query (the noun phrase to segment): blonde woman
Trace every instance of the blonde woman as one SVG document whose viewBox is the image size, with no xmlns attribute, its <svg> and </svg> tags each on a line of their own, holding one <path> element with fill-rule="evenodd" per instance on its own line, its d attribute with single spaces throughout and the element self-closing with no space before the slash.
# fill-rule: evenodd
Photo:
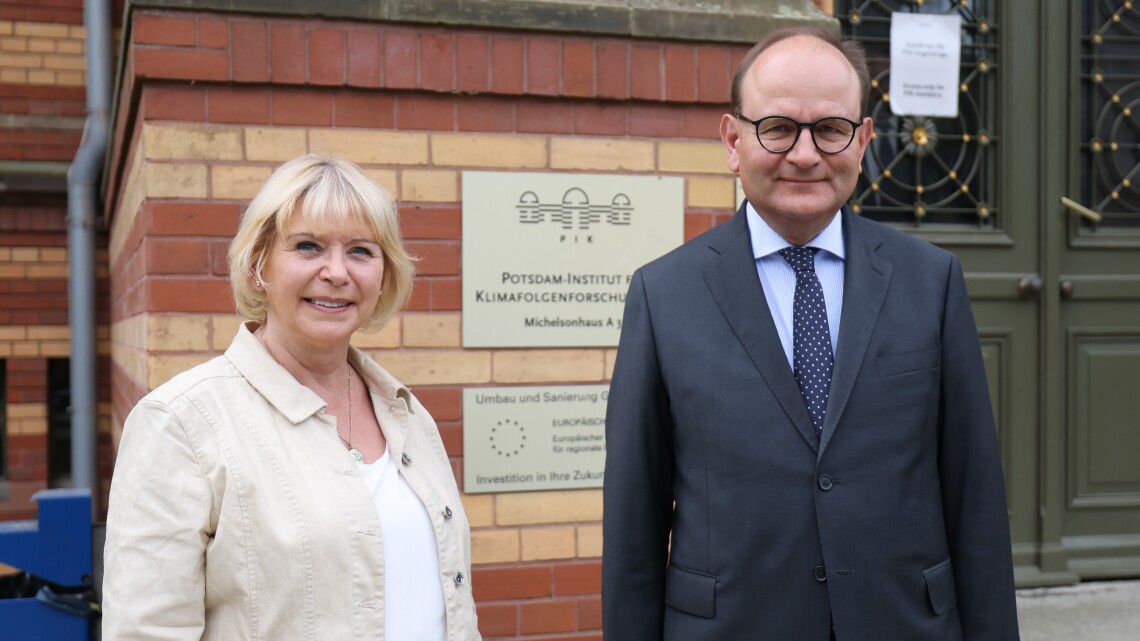
<svg viewBox="0 0 1140 641">
<path fill-rule="evenodd" d="M 433 419 L 409 389 L 349 343 L 354 331 L 380 328 L 409 299 L 414 267 L 402 244 L 395 207 L 389 196 L 349 161 L 308 154 L 284 164 L 267 181 L 247 209 L 230 248 L 230 276 L 238 313 L 247 319 L 224 354 L 165 383 L 137 404 L 125 424 L 110 494 L 105 561 L 103 637 L 106 641 L 200 639 L 463 641 L 479 640 L 470 580 L 469 528 L 449 462 Z"/>
</svg>

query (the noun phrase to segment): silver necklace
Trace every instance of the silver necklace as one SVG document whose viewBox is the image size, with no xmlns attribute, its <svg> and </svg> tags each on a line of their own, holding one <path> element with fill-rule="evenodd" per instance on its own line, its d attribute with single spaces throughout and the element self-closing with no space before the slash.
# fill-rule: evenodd
<svg viewBox="0 0 1140 641">
<path fill-rule="evenodd" d="M 337 429 L 338 439 L 344 443 L 356 463 L 364 463 L 364 457 L 361 451 L 352 445 L 353 424 L 352 417 L 352 391 L 353 367 L 348 363 L 348 416 L 349 436 L 346 440 Z M 262 327 L 260 338 L 266 350 L 277 364 L 288 371 L 277 357 L 268 344 L 266 336 L 266 330 Z"/>
<path fill-rule="evenodd" d="M 348 393 L 349 397 L 348 402 L 348 413 L 349 435 L 347 440 L 340 436 L 339 430 L 338 435 L 348 448 L 350 454 L 356 463 L 364 463 L 364 458 L 362 452 L 351 444 L 353 431 L 352 410 L 352 378 L 353 368 L 350 363 L 348 366 Z"/>
</svg>

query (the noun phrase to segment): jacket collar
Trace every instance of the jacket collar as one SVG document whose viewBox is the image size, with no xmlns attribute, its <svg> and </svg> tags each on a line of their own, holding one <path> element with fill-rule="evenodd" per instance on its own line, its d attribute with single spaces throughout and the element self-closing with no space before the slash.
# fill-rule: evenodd
<svg viewBox="0 0 1140 641">
<path fill-rule="evenodd" d="M 259 327 L 254 321 L 240 324 L 237 334 L 224 355 L 250 384 L 276 409 L 292 423 L 296 425 L 323 410 L 327 404 L 318 394 L 300 383 L 266 351 L 264 344 L 252 333 Z M 414 412 L 410 390 L 358 349 L 350 346 L 348 358 L 367 385 L 371 393 L 389 401 L 401 399 L 405 402 L 410 412 Z"/>
</svg>

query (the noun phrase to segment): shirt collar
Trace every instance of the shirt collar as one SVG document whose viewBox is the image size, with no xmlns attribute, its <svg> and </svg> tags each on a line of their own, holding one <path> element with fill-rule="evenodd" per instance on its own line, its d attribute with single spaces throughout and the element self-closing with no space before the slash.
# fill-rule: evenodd
<svg viewBox="0 0 1140 641">
<path fill-rule="evenodd" d="M 759 215 L 751 203 L 746 203 L 746 214 L 754 257 L 758 260 L 775 253 L 791 244 L 773 230 Z M 829 225 L 814 238 L 805 244 L 828 252 L 840 259 L 845 259 L 845 249 L 843 240 L 842 215 L 837 213 Z"/>
<path fill-rule="evenodd" d="M 297 424 L 324 409 L 327 404 L 317 393 L 300 383 L 272 357 L 263 344 L 252 332 L 259 326 L 253 321 L 240 324 L 237 334 L 225 354 L 239 372 L 272 405 L 293 424 Z M 350 346 L 348 357 L 372 393 L 389 400 L 403 398 L 412 412 L 411 394 L 408 388 L 355 347 Z"/>
</svg>

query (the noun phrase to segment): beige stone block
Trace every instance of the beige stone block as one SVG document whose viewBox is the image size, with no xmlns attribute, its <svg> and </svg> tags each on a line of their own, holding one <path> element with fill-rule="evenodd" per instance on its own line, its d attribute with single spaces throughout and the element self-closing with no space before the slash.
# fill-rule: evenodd
<svg viewBox="0 0 1140 641">
<path fill-rule="evenodd" d="M 603 530 L 601 525 L 585 525 L 577 527 L 577 555 L 580 557 L 601 557 L 603 540 L 602 536 Z"/>
<path fill-rule="evenodd" d="M 252 199 L 272 173 L 272 168 L 266 167 L 236 166 L 211 166 L 210 171 L 211 177 L 212 197 L 222 199 Z"/>
<path fill-rule="evenodd" d="M 9 419 L 47 418 L 47 404 L 40 402 L 34 402 L 32 403 L 9 403 L 7 409 Z"/>
<path fill-rule="evenodd" d="M 408 347 L 461 347 L 461 315 L 457 313 L 408 313 L 403 316 L 403 344 Z"/>
<path fill-rule="evenodd" d="M 84 57 L 80 56 L 52 54 L 45 54 L 43 60 L 43 67 L 47 69 L 65 71 L 78 71 L 83 72 L 86 68 L 86 62 Z"/>
<path fill-rule="evenodd" d="M 56 41 L 56 50 L 58 53 L 78 55 L 82 55 L 85 53 L 83 41 L 70 39 Z"/>
<path fill-rule="evenodd" d="M 146 351 L 125 347 L 114 347 L 111 353 L 112 362 L 124 372 L 128 379 L 143 388 L 147 388 L 147 375 L 148 368 Z"/>
<path fill-rule="evenodd" d="M 35 70 L 28 70 L 27 79 L 28 84 L 49 85 L 57 85 L 57 75 L 55 71 Z"/>
<path fill-rule="evenodd" d="M 26 277 L 27 265 L 21 264 L 0 264 L 0 279 L 22 279 Z"/>
<path fill-rule="evenodd" d="M 0 358 L 7 358 L 12 356 L 12 343 L 7 341 L 0 340 Z"/>
<path fill-rule="evenodd" d="M 454 350 L 420 351 L 405 351 L 383 352 L 375 355 L 376 360 L 407 386 L 488 383 L 491 379 L 491 361 L 490 354 L 486 352 L 470 352 Z"/>
<path fill-rule="evenodd" d="M 28 73 L 24 70 L 0 68 L 0 83 L 19 84 L 26 84 L 28 80 Z"/>
<path fill-rule="evenodd" d="M 26 271 L 27 278 L 32 279 L 66 279 L 69 274 L 68 264 L 40 264 L 28 265 Z"/>
<path fill-rule="evenodd" d="M 638 171 L 652 171 L 654 167 L 654 146 L 652 142 L 628 140 L 554 137 L 551 141 L 550 164 L 553 169 L 576 169 L 600 171 L 615 170 Z"/>
<path fill-rule="evenodd" d="M 148 315 L 147 320 L 147 349 L 154 352 L 167 351 L 185 352 L 190 351 L 206 351 L 209 347 L 210 317 L 202 315 Z"/>
<path fill-rule="evenodd" d="M 396 170 L 363 167 L 364 174 L 384 189 L 393 200 L 400 200 L 398 176 Z"/>
<path fill-rule="evenodd" d="M 604 374 L 604 355 L 601 350 L 591 349 L 560 349 L 556 350 L 512 350 L 495 352 L 493 358 L 493 381 L 507 383 L 589 381 L 601 381 Z"/>
<path fill-rule="evenodd" d="M 61 358 L 70 356 L 70 348 L 71 346 L 69 341 L 40 341 L 39 348 L 39 355 L 44 358 Z"/>
<path fill-rule="evenodd" d="M 39 259 L 39 249 L 32 247 L 17 247 L 12 249 L 11 254 L 12 260 L 16 262 L 37 262 Z"/>
<path fill-rule="evenodd" d="M 351 343 L 359 349 L 391 349 L 399 347 L 400 343 L 401 323 L 401 317 L 391 319 L 385 326 L 378 331 L 369 333 L 361 331 L 354 333 Z"/>
<path fill-rule="evenodd" d="M 69 33 L 69 25 L 37 22 L 15 22 L 15 35 L 45 38 L 55 38 L 64 39 L 68 37 Z"/>
<path fill-rule="evenodd" d="M 155 355 L 147 355 L 147 389 L 153 389 L 166 382 L 177 375 L 212 358 L 213 354 L 201 353 L 200 354 L 180 355 L 169 354 Z"/>
<path fill-rule="evenodd" d="M 0 35 L 12 35 L 14 32 L 14 24 L 10 21 L 0 21 Z"/>
<path fill-rule="evenodd" d="M 153 160 L 240 160 L 242 156 L 242 133 L 240 129 L 233 127 L 146 124 L 143 131 L 143 141 L 146 157 Z"/>
<path fill-rule="evenodd" d="M 39 255 L 39 261 L 42 262 L 67 263 L 68 255 L 67 249 L 63 248 L 46 247 L 40 248 Z"/>
<path fill-rule="evenodd" d="M 108 264 L 115 264 L 125 242 L 133 225 L 145 195 L 143 188 L 144 182 L 140 179 L 143 175 L 142 155 L 136 147 L 135 153 L 128 154 L 131 159 L 130 168 L 126 171 L 118 206 L 112 218 L 108 248 Z"/>
<path fill-rule="evenodd" d="M 494 496 L 487 494 L 474 495 L 464 494 L 461 497 L 464 509 L 468 519 L 470 527 L 475 528 L 492 526 L 494 523 Z"/>
<path fill-rule="evenodd" d="M 497 495 L 495 504 L 496 514 L 496 523 L 501 526 L 599 521 L 602 517 L 602 491 L 598 489 L 524 493 L 510 493 Z"/>
<path fill-rule="evenodd" d="M 27 338 L 27 332 L 28 328 L 24 326 L 12 326 L 0 325 L 0 341 L 23 340 Z"/>
<path fill-rule="evenodd" d="M 141 314 L 126 318 L 111 324 L 111 343 L 116 346 L 126 346 L 142 350 L 146 350 L 147 326 L 147 315 Z"/>
<path fill-rule="evenodd" d="M 72 39 L 85 40 L 85 27 L 82 25 L 73 25 L 68 30 L 68 37 Z M 121 29 L 114 29 L 112 35 L 112 39 L 117 42 L 120 40 L 121 34 Z"/>
<path fill-rule="evenodd" d="M 6 262 L 11 260 L 12 252 L 12 248 L 8 247 L 0 248 L 0 262 Z"/>
<path fill-rule="evenodd" d="M 39 54 L 21 53 L 0 53 L 0 68 L 33 69 L 38 69 L 43 67 L 43 56 Z"/>
<path fill-rule="evenodd" d="M 445 170 L 402 170 L 401 175 L 400 188 L 401 200 L 406 201 L 435 202 L 458 202 L 458 172 Z"/>
<path fill-rule="evenodd" d="M 605 352 L 605 363 L 604 368 L 605 378 L 607 381 L 612 380 L 617 354 L 617 349 L 607 349 Z"/>
<path fill-rule="evenodd" d="M 39 38 L 28 38 L 26 41 L 26 51 L 37 53 L 55 53 L 56 49 L 55 40 Z"/>
<path fill-rule="evenodd" d="M 574 527 L 559 527 L 545 528 L 529 528 L 521 530 L 521 561 L 528 561 L 575 558 L 576 554 L 576 533 Z"/>
<path fill-rule="evenodd" d="M 428 163 L 428 135 L 422 134 L 382 131 L 335 129 L 311 129 L 309 135 L 310 150 L 319 153 L 330 153 L 345 157 L 359 164 L 377 164 L 422 165 Z"/>
<path fill-rule="evenodd" d="M 483 564 L 517 562 L 520 558 L 520 548 L 519 531 L 515 529 L 501 530 L 482 530 L 476 529 L 471 531 L 470 537 L 471 549 L 471 559 L 473 564 Z"/>
<path fill-rule="evenodd" d="M 221 352 L 228 348 L 234 338 L 237 334 L 238 328 L 243 321 L 240 317 L 232 314 L 225 315 L 217 315 L 210 317 L 210 347 L 213 351 Z"/>
<path fill-rule="evenodd" d="M 12 421 L 8 426 L 10 434 L 21 436 L 33 436 L 46 434 L 48 423 L 46 419 L 24 419 L 17 421 Z"/>
<path fill-rule="evenodd" d="M 27 52 L 29 48 L 29 44 L 28 39 L 15 37 L 4 37 L 0 39 L 0 52 L 5 52 L 20 53 Z"/>
<path fill-rule="evenodd" d="M 284 128 L 250 127 L 245 129 L 245 151 L 247 160 L 264 161 L 285 161 L 307 153 L 307 130 L 298 128 Z"/>
<path fill-rule="evenodd" d="M 86 84 L 85 72 L 81 71 L 58 71 L 55 75 L 57 85 L 66 86 L 82 86 Z"/>
<path fill-rule="evenodd" d="M 21 341 L 11 343 L 11 357 L 37 357 L 41 356 L 39 343 L 35 341 Z"/>
<path fill-rule="evenodd" d="M 481 168 L 542 168 L 547 166 L 547 146 L 545 138 L 534 136 L 522 136 L 515 134 L 497 135 L 447 134 L 433 134 L 431 138 L 432 163 L 437 166 L 451 166 Z"/>
<path fill-rule="evenodd" d="M 688 189 L 687 204 L 692 207 L 732 208 L 735 203 L 735 178 L 705 177 L 690 177 L 686 180 Z"/>
<path fill-rule="evenodd" d="M 70 336 L 70 328 L 66 325 L 34 325 L 27 328 L 26 333 L 29 340 L 69 340 Z"/>
<path fill-rule="evenodd" d="M 160 163 L 147 162 L 143 165 L 141 178 L 145 187 L 147 196 L 154 198 L 206 198 L 208 194 L 208 181 L 207 168 L 204 164 Z"/>
<path fill-rule="evenodd" d="M 695 173 L 710 173 L 730 175 L 727 165 L 727 154 L 722 143 L 718 142 L 660 142 L 658 146 L 658 170 L 664 172 Z"/>
</svg>

